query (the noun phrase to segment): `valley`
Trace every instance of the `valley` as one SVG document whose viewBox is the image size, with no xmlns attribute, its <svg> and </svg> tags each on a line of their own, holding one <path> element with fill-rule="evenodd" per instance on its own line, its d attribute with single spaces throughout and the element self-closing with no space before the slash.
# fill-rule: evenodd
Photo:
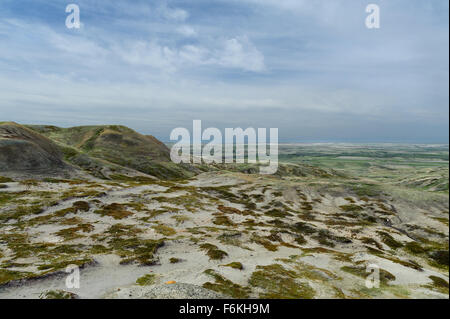
<svg viewBox="0 0 450 319">
<path fill-rule="evenodd" d="M 273 298 L 277 299 L 350 298 L 448 298 L 448 232 L 449 206 L 448 179 L 448 145 L 280 144 L 279 169 L 275 175 L 259 175 L 253 164 L 205 165 L 177 165 L 169 161 L 169 148 L 151 136 L 142 135 L 122 126 L 82 127 L 66 129 L 48 126 L 25 126 L 14 123 L 0 123 L 0 298 Z M 78 265 L 80 269 L 80 289 L 65 288 L 67 265 Z M 376 265 L 379 271 L 379 287 L 371 289 L 366 286 L 369 265 Z"/>
</svg>

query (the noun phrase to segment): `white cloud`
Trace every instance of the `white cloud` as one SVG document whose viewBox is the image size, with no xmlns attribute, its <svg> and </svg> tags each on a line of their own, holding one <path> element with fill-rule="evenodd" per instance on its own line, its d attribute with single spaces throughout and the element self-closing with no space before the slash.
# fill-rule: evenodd
<svg viewBox="0 0 450 319">
<path fill-rule="evenodd" d="M 76 55 L 94 56 L 98 58 L 107 54 L 107 50 L 106 50 L 101 47 L 96 43 L 90 40 L 81 37 L 68 35 L 64 35 L 64 36 L 52 31 L 48 32 L 46 37 L 52 46 L 62 51 Z"/>
<path fill-rule="evenodd" d="M 171 73 L 176 71 L 175 62 L 177 53 L 166 46 L 160 46 L 156 41 L 150 42 L 139 41 L 123 46 L 114 46 L 114 52 L 122 58 L 127 63 L 138 66 L 147 66 Z"/>
<path fill-rule="evenodd" d="M 192 27 L 188 25 L 184 25 L 177 28 L 177 32 L 184 36 L 189 37 L 196 37 L 197 35 L 197 34 L 196 30 Z"/>
<path fill-rule="evenodd" d="M 209 59 L 210 51 L 205 48 L 200 47 L 192 45 L 186 45 L 180 50 L 179 55 L 181 61 L 184 61 L 197 65 L 207 64 Z"/>
<path fill-rule="evenodd" d="M 113 50 L 115 53 L 127 63 L 137 66 L 146 66 L 162 70 L 164 72 L 172 73 L 187 67 L 207 65 L 223 68 L 228 68 L 239 69 L 244 71 L 261 72 L 265 70 L 264 57 L 249 40 L 246 36 L 242 37 L 237 37 L 213 44 L 214 48 L 210 48 L 200 45 L 186 45 L 180 48 L 164 46 L 159 44 L 156 40 L 149 42 L 139 41 L 120 46 L 116 45 Z"/>
<path fill-rule="evenodd" d="M 325 131 L 331 125 L 345 126 L 344 115 L 350 124 L 357 122 L 354 118 L 376 120 L 378 124 L 398 121 L 397 130 L 409 130 L 400 122 L 409 121 L 448 124 L 448 53 L 448 2 L 435 0 L 433 4 L 411 3 L 405 0 L 383 2 L 383 27 L 376 32 L 369 32 L 364 26 L 366 1 L 358 0 L 351 4 L 343 0 L 238 0 L 219 1 L 220 7 L 203 1 L 180 9 L 172 4 L 186 1 L 79 0 L 85 27 L 77 31 L 65 29 L 59 6 L 44 0 L 34 0 L 49 12 L 13 9 L 0 2 L 0 113 L 28 122 L 30 118 L 52 123 L 51 116 L 58 115 L 54 122 L 72 122 L 74 116 L 83 116 L 80 125 L 91 121 L 116 122 L 132 116 L 136 125 L 146 117 L 158 120 L 153 111 L 159 108 L 171 126 L 173 118 L 186 119 L 197 114 L 217 118 L 217 112 L 223 111 L 219 119 L 228 122 L 246 118 L 240 114 L 247 112 L 269 123 L 278 120 L 295 122 L 294 132 L 299 128 L 298 122 L 307 123 L 312 119 Z M 222 7 L 237 14 L 223 15 Z M 174 111 L 185 109 L 185 114 Z"/>
<path fill-rule="evenodd" d="M 220 55 L 219 59 L 218 64 L 226 67 L 239 68 L 247 71 L 260 72 L 266 69 L 264 61 L 264 56 L 249 40 L 246 36 L 243 36 L 230 39 L 225 41 L 223 51 Z"/>
<path fill-rule="evenodd" d="M 182 22 L 188 19 L 189 15 L 189 14 L 186 10 L 179 8 L 171 8 L 169 7 L 165 4 L 164 4 L 160 6 L 158 10 L 161 15 L 165 18 L 169 20 L 179 21 Z"/>
</svg>

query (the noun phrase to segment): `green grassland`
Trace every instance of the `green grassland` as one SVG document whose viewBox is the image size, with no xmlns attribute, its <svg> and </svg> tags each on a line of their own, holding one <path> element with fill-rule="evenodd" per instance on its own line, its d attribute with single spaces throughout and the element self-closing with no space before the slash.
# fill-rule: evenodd
<svg viewBox="0 0 450 319">
<path fill-rule="evenodd" d="M 447 193 L 449 189 L 449 145 L 401 145 L 383 144 L 367 145 L 343 144 L 299 145 L 281 145 L 279 161 L 283 163 L 300 164 L 306 164 L 324 169 L 332 169 L 348 176 L 370 179 L 379 183 L 384 186 L 390 185 L 407 187 L 418 190 Z"/>
</svg>

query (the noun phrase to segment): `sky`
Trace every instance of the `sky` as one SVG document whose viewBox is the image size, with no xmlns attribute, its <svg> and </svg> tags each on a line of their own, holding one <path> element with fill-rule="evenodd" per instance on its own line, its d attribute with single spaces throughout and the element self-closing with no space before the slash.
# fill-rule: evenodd
<svg viewBox="0 0 450 319">
<path fill-rule="evenodd" d="M 449 4 L 446 0 L 154 0 L 0 0 L 0 121 L 14 121 L 25 124 L 48 124 L 66 127 L 81 125 L 114 124 L 126 125 L 142 133 L 154 135 L 164 141 L 169 141 L 170 132 L 177 127 L 192 129 L 192 120 L 202 120 L 203 127 L 232 128 L 278 128 L 280 142 L 330 142 L 449 143 Z M 66 28 L 66 6 L 73 3 L 80 7 L 81 29 Z M 372 3 L 380 6 L 380 29 L 368 29 L 365 24 L 367 5 Z"/>
</svg>

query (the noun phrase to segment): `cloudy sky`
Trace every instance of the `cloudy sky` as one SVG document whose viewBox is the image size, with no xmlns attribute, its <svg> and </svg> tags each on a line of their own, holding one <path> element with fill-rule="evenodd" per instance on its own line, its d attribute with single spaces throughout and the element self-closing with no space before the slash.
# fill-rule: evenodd
<svg viewBox="0 0 450 319">
<path fill-rule="evenodd" d="M 67 126 L 98 124 L 123 124 L 168 142 L 171 130 L 177 127 L 191 127 L 194 119 L 202 119 L 204 127 L 279 127 L 280 142 L 391 142 L 448 143 L 449 111 L 449 9 L 447 0 L 149 0 L 0 0 L 0 119 L 25 123 Z M 367 29 L 365 8 L 370 3 L 377 3 L 381 9 L 381 29 Z M 70 3 L 78 4 L 81 11 L 81 29 L 67 29 L 65 8 Z"/>
</svg>

